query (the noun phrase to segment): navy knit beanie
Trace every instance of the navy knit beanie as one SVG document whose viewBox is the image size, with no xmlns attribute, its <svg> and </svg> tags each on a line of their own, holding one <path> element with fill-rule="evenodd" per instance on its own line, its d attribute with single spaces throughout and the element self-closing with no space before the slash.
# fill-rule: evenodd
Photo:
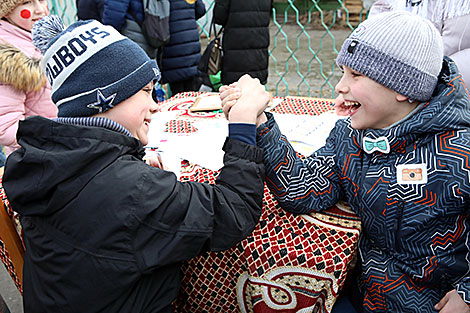
<svg viewBox="0 0 470 313">
<path fill-rule="evenodd" d="M 337 58 L 337 63 L 340 67 L 344 65 L 399 93 L 413 100 L 425 101 L 431 98 L 436 85 L 443 61 L 443 42 L 440 34 L 431 22 L 419 16 L 416 16 L 404 11 L 395 11 L 378 14 L 365 20 L 355 30 L 345 41 Z"/>
<path fill-rule="evenodd" d="M 160 73 L 155 60 L 151 60 L 143 50 L 135 43 L 122 35 L 112 27 L 103 25 L 96 20 L 79 21 L 71 25 L 66 29 L 59 17 L 52 15 L 42 19 L 35 24 L 32 31 L 33 43 L 43 54 L 42 67 L 52 88 L 52 100 L 58 107 L 58 117 L 86 117 L 107 111 L 135 94 L 150 82 L 160 80 Z"/>
</svg>

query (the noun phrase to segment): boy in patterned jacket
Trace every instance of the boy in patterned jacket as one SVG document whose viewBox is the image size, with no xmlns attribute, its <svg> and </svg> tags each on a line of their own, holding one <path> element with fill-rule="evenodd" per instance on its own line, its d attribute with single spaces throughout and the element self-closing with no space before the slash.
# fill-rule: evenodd
<svg viewBox="0 0 470 313">
<path fill-rule="evenodd" d="M 304 160 L 297 157 L 295 151 L 280 131 L 272 115 L 265 112 L 258 117 L 257 145 L 265 149 L 264 159 L 268 185 L 280 204 L 286 211 L 296 214 L 304 214 L 329 208 L 341 199 L 346 199 L 363 223 L 363 232 L 359 243 L 360 275 L 358 282 L 362 302 L 361 310 L 367 312 L 468 312 L 470 301 L 469 201 L 470 187 L 470 117 L 468 92 L 454 62 L 444 55 L 441 36 L 430 22 L 405 12 L 392 12 L 377 15 L 365 21 L 346 39 L 338 56 L 337 63 L 344 72 L 335 89 L 338 94 L 335 103 L 338 112 L 350 116 L 338 121 L 323 147 Z M 238 105 L 237 101 L 250 98 L 249 94 L 236 85 L 220 88 L 225 112 Z"/>
</svg>

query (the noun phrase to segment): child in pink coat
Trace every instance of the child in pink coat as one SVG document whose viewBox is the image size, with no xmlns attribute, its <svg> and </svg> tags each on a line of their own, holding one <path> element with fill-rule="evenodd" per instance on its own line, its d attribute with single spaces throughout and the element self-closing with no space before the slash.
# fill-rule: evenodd
<svg viewBox="0 0 470 313">
<path fill-rule="evenodd" d="M 30 31 L 36 21 L 49 14 L 46 0 L 3 0 L 0 4 L 0 119 L 0 145 L 4 146 L 7 155 L 19 147 L 16 141 L 16 134 L 18 127 L 18 122 L 30 116 L 38 115 L 48 118 L 57 117 L 57 108 L 50 99 L 51 90 L 40 66 L 41 54 L 33 44 Z"/>
</svg>

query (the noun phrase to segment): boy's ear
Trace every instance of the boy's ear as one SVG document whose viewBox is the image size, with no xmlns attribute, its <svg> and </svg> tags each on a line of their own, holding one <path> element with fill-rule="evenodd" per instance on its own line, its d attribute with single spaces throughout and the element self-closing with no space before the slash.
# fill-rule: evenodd
<svg viewBox="0 0 470 313">
<path fill-rule="evenodd" d="M 400 102 L 408 101 L 409 97 L 402 95 L 397 93 L 396 98 L 397 101 Z"/>
</svg>

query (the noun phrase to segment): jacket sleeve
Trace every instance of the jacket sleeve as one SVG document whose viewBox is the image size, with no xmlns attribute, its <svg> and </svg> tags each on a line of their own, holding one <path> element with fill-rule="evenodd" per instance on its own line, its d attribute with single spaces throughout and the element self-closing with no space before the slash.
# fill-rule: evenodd
<svg viewBox="0 0 470 313">
<path fill-rule="evenodd" d="M 456 289 L 458 293 L 462 298 L 466 304 L 470 306 L 470 277 L 467 277 L 457 284 Z"/>
<path fill-rule="evenodd" d="M 226 23 L 228 18 L 230 6 L 230 0 L 215 0 L 215 5 L 213 11 L 213 19 L 215 23 L 216 24 L 220 25 L 225 26 Z"/>
<path fill-rule="evenodd" d="M 304 160 L 299 157 L 284 135 L 282 135 L 271 113 L 267 113 L 268 121 L 257 128 L 257 144 L 264 149 L 264 163 L 266 167 L 266 183 L 283 209 L 294 214 L 302 214 L 327 209 L 337 203 L 339 199 L 343 197 L 343 190 L 341 186 L 336 160 L 335 127 L 326 141 L 326 145 Z"/>
<path fill-rule="evenodd" d="M 195 4 L 195 17 L 197 21 L 199 19 L 206 14 L 206 8 L 204 2 L 201 0 L 197 0 Z"/>
<path fill-rule="evenodd" d="M 129 10 L 130 0 L 104 0 L 104 5 L 103 9 L 102 20 L 103 24 L 113 26 L 116 30 L 121 31 L 124 25 L 127 11 Z"/>
<path fill-rule="evenodd" d="M 26 94 L 27 93 L 15 90 L 12 86 L 4 84 L 0 84 L 0 145 L 9 147 L 15 149 L 19 147 L 16 141 L 16 135 L 19 120 L 23 120 L 25 117 L 25 106 Z"/>
<path fill-rule="evenodd" d="M 228 138 L 224 146 L 224 166 L 217 177 L 215 185 L 195 182 L 178 182 L 174 174 L 150 167 L 142 181 L 143 190 L 141 210 L 136 210 L 135 215 L 139 224 L 135 238 L 135 244 L 137 263 L 144 272 L 150 271 L 157 266 L 169 264 L 189 259 L 199 255 L 205 250 L 218 251 L 230 248 L 248 236 L 254 229 L 261 214 L 262 201 L 264 193 L 264 167 L 262 163 L 262 150 L 255 146 L 247 144 L 237 140 Z"/>
<path fill-rule="evenodd" d="M 100 18 L 100 23 L 103 19 L 104 4 L 104 0 L 98 0 L 94 3 L 96 4 L 96 9 Z"/>
<path fill-rule="evenodd" d="M 459 70 L 462 75 L 467 86 L 470 86 L 470 65 L 468 61 L 470 58 L 470 37 L 468 34 L 470 31 L 470 14 L 469 14 L 447 19 L 442 22 L 442 28 L 441 33 L 444 45 L 444 55 L 448 56 L 456 63 Z"/>
</svg>

